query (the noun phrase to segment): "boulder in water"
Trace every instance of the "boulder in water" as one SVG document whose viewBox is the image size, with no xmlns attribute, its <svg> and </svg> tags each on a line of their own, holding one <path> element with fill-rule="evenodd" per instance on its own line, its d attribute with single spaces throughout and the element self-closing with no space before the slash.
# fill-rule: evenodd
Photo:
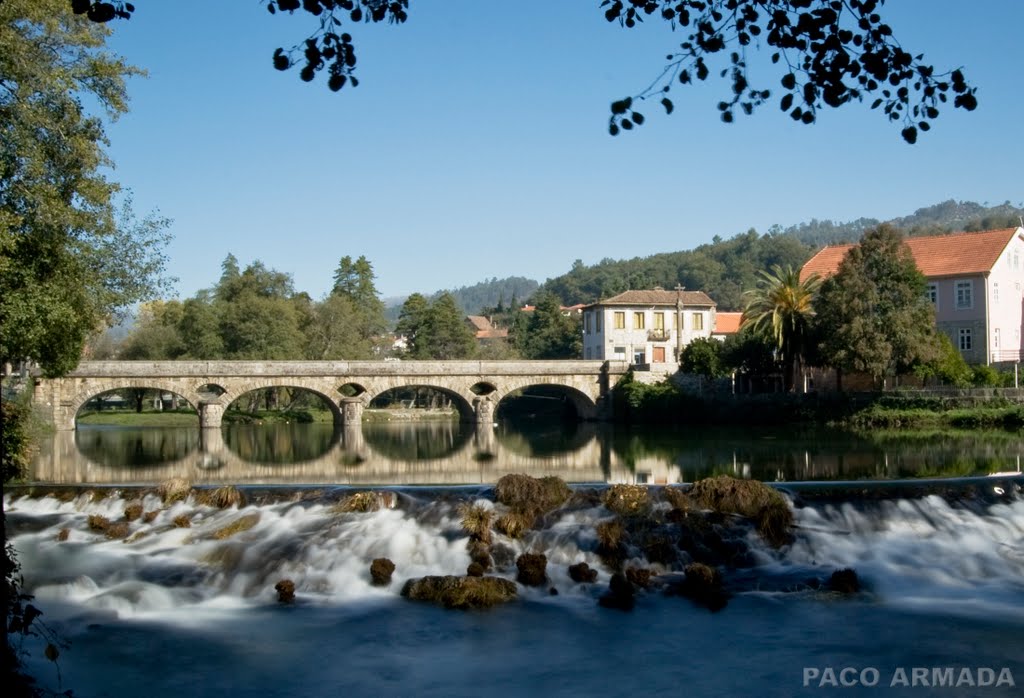
<svg viewBox="0 0 1024 698">
<path fill-rule="evenodd" d="M 353 494 L 339 501 L 334 508 L 335 513 L 366 513 L 380 510 L 394 508 L 397 501 L 394 492 L 361 491 Z"/>
<path fill-rule="evenodd" d="M 635 516 L 644 514 L 649 510 L 650 504 L 649 492 L 647 487 L 642 485 L 615 484 L 606 490 L 602 499 L 604 506 L 616 514 L 622 516 Z"/>
<path fill-rule="evenodd" d="M 623 573 L 616 573 L 611 576 L 608 591 L 597 600 L 601 607 L 627 611 L 631 611 L 635 606 L 635 590 L 632 584 Z"/>
<path fill-rule="evenodd" d="M 715 568 L 702 563 L 692 563 L 684 569 L 685 578 L 679 589 L 681 594 L 712 611 L 718 611 L 725 607 L 728 597 L 723 589 L 721 573 Z"/>
<path fill-rule="evenodd" d="M 390 584 L 395 565 L 390 559 L 384 558 L 377 558 L 372 561 L 370 569 L 372 584 L 376 586 L 386 586 Z"/>
<path fill-rule="evenodd" d="M 636 587 L 643 589 L 649 588 L 651 583 L 652 573 L 650 569 L 646 568 L 630 567 L 626 569 L 625 574 L 628 581 Z"/>
<path fill-rule="evenodd" d="M 222 540 L 253 528 L 260 520 L 260 513 L 251 513 L 237 518 L 213 532 L 212 537 L 218 540 Z"/>
<path fill-rule="evenodd" d="M 699 480 L 690 489 L 689 496 L 698 506 L 723 513 L 738 514 L 753 520 L 763 538 L 774 547 L 780 547 L 790 541 L 790 528 L 793 522 L 793 516 L 785 497 L 776 490 L 759 481 L 738 479 L 725 475 Z"/>
<path fill-rule="evenodd" d="M 494 518 L 493 510 L 477 504 L 464 504 L 459 510 L 463 529 L 469 534 L 471 542 L 479 542 L 489 546 L 492 541 L 492 535 L 491 528 Z"/>
<path fill-rule="evenodd" d="M 475 561 L 471 562 L 467 569 L 467 575 L 473 577 L 483 577 L 486 571 L 483 565 Z"/>
<path fill-rule="evenodd" d="M 224 486 L 211 490 L 201 490 L 197 492 L 196 498 L 199 503 L 221 509 L 244 506 L 245 500 L 242 492 L 233 486 Z"/>
<path fill-rule="evenodd" d="M 124 511 L 124 515 L 127 521 L 133 521 L 139 519 L 143 514 L 143 505 L 141 501 L 133 501 L 126 505 Z"/>
<path fill-rule="evenodd" d="M 180 528 L 191 528 L 191 521 L 190 517 L 186 514 L 181 514 L 173 518 L 172 522 L 175 527 Z"/>
<path fill-rule="evenodd" d="M 547 559 L 544 554 L 524 553 L 517 558 L 516 563 L 518 570 L 517 581 L 527 586 L 540 586 L 544 584 L 546 579 L 546 571 Z"/>
<path fill-rule="evenodd" d="M 574 582 L 581 583 L 593 583 L 597 581 L 598 574 L 597 570 L 591 569 L 586 562 L 581 562 L 568 567 L 568 572 L 570 577 Z"/>
<path fill-rule="evenodd" d="M 431 602 L 447 608 L 466 609 L 480 609 L 489 608 L 515 599 L 517 595 L 515 583 L 503 578 L 488 576 L 477 577 L 441 576 L 428 576 L 421 578 L 408 580 L 401 591 L 402 596 L 414 600 Z"/>
<path fill-rule="evenodd" d="M 859 592 L 861 587 L 857 573 L 851 568 L 845 568 L 845 569 L 834 571 L 831 576 L 828 583 L 828 588 L 832 591 L 844 594 L 850 594 Z"/>
<path fill-rule="evenodd" d="M 160 483 L 156 489 L 164 504 L 170 504 L 185 499 L 191 491 L 191 485 L 189 481 L 183 478 L 171 478 Z"/>
<path fill-rule="evenodd" d="M 295 598 L 295 583 L 289 579 L 282 579 L 276 583 L 274 588 L 278 595 L 278 602 L 284 604 L 289 604 L 294 602 Z"/>
</svg>

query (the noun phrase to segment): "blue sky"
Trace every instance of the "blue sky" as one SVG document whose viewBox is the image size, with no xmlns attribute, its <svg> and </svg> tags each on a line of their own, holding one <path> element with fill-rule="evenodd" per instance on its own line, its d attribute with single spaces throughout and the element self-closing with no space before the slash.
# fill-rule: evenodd
<svg viewBox="0 0 1024 698">
<path fill-rule="evenodd" d="M 321 80 L 303 84 L 295 70 L 279 73 L 270 65 L 273 48 L 295 44 L 314 30 L 315 20 L 305 13 L 271 17 L 259 1 L 231 2 L 137 0 L 133 19 L 114 23 L 110 46 L 150 74 L 130 82 L 131 112 L 109 127 L 115 179 L 133 191 L 138 214 L 155 209 L 174 220 L 169 269 L 183 298 L 215 283 L 227 253 L 292 274 L 297 288 L 318 297 L 327 291 L 339 257 L 364 255 L 372 262 L 384 297 L 468 285 L 487 278 L 517 275 L 543 280 L 567 271 L 576 258 L 586 263 L 692 248 L 719 236 L 820 218 L 895 217 L 949 198 L 993 203 L 1024 200 L 1024 90 L 1021 85 L 1020 28 L 1024 26 L 1024 4 L 1015 0 L 890 0 L 883 10 L 905 48 L 943 69 L 961 66 L 978 90 L 980 106 L 973 114 L 947 108 L 913 147 L 903 143 L 897 127 L 863 104 L 822 112 L 815 126 L 796 125 L 776 108 L 779 75 L 766 60 L 752 60 L 754 84 L 774 89 L 773 102 L 727 126 L 714 107 L 730 89 L 724 81 L 672 90 L 677 111 L 669 117 L 651 103 L 644 127 L 613 139 L 606 133 L 609 101 L 637 92 L 659 73 L 665 56 L 682 38 L 659 20 L 630 31 L 605 21 L 598 0 L 413 0 L 406 25 L 354 25 L 360 86 L 332 94 Z"/>
</svg>

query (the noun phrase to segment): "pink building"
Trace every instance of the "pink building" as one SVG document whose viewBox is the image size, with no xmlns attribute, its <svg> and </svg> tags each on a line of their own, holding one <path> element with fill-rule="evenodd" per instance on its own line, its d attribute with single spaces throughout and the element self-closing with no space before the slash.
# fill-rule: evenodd
<svg viewBox="0 0 1024 698">
<path fill-rule="evenodd" d="M 947 335 L 969 363 L 980 364 L 1019 362 L 1024 349 L 1024 227 L 979 232 L 910 238 L 905 241 L 918 267 L 927 279 L 927 294 L 935 309 L 937 327 Z M 851 245 L 826 246 L 807 262 L 801 271 L 801 279 L 816 272 L 824 278 L 835 273 Z"/>
</svg>

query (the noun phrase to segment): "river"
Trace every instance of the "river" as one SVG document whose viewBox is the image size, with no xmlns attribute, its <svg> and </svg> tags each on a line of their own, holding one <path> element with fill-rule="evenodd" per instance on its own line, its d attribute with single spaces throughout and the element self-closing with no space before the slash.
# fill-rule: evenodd
<svg viewBox="0 0 1024 698">
<path fill-rule="evenodd" d="M 471 428 L 446 423 L 364 425 L 356 434 L 316 425 L 236 426 L 208 435 L 195 430 L 90 428 L 55 436 L 35 462 L 35 486 L 6 490 L 8 525 L 27 583 L 50 626 L 71 643 L 55 667 L 45 660 L 40 643 L 29 643 L 29 666 L 44 685 L 84 696 L 431 696 L 720 695 L 745 694 L 789 696 L 841 690 L 844 695 L 1019 695 L 1024 675 L 1024 505 L 1020 433 L 850 434 L 831 432 L 621 430 L 591 425 Z M 791 542 L 776 550 L 750 529 L 742 534 L 748 562 L 724 570 L 729 603 L 716 613 L 656 585 L 638 592 L 630 613 L 598 606 L 613 573 L 598 550 L 594 527 L 613 518 L 599 497 L 613 483 L 649 483 L 655 519 L 668 512 L 664 489 L 716 474 L 770 481 L 784 493 L 795 516 Z M 488 611 L 451 611 L 407 600 L 398 594 L 406 580 L 427 575 L 464 575 L 470 560 L 459 507 L 470 502 L 495 511 L 493 482 L 513 472 L 558 476 L 573 484 L 573 503 L 543 518 L 520 540 L 497 533 L 493 574 L 515 580 L 517 554 L 542 551 L 547 557 L 547 583 L 537 588 L 518 585 L 518 600 Z M 178 476 L 200 487 L 239 484 L 246 501 L 221 510 L 193 495 L 166 506 L 151 485 Z M 662 581 L 678 577 L 687 553 L 674 550 L 674 563 L 652 562 L 641 546 L 629 548 L 626 564 L 648 568 Z M 89 516 L 122 522 L 129 503 L 153 513 L 128 522 L 127 538 L 112 538 L 90 527 Z M 339 512 L 336 501 L 367 487 L 386 505 L 372 512 Z M 862 590 L 849 595 L 825 590 L 831 573 L 855 568 Z M 385 587 L 371 584 L 369 563 L 383 556 L 395 562 L 394 577 Z M 572 582 L 567 567 L 582 560 L 599 572 L 594 584 Z M 296 602 L 280 605 L 273 586 L 284 578 L 295 581 Z M 218 533 L 243 519 L 249 527 L 229 537 Z"/>
</svg>

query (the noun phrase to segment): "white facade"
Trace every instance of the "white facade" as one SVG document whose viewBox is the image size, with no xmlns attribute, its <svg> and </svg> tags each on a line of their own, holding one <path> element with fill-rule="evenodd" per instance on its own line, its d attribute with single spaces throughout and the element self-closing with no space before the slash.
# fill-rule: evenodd
<svg viewBox="0 0 1024 698">
<path fill-rule="evenodd" d="M 674 372 L 678 367 L 678 352 L 695 339 L 710 337 L 715 327 L 715 304 L 704 292 L 668 291 L 657 289 L 644 291 L 630 291 L 585 307 L 583 311 L 583 358 L 622 361 Z"/>
</svg>

